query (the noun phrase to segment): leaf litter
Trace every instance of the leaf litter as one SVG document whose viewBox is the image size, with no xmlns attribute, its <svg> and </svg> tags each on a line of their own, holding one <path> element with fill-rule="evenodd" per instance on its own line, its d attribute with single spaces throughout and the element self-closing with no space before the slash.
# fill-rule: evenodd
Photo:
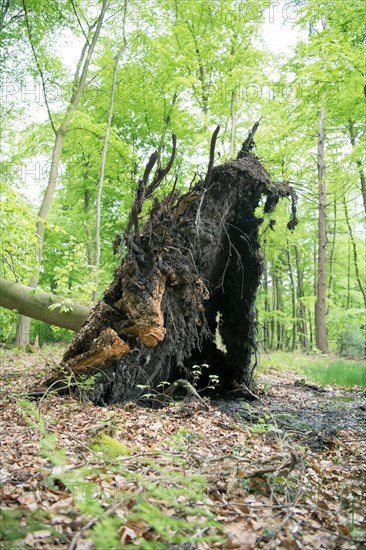
<svg viewBox="0 0 366 550">
<path fill-rule="evenodd" d="M 364 392 L 327 388 L 324 392 L 305 387 L 293 373 L 262 374 L 260 384 L 270 389 L 255 402 L 212 400 L 208 410 L 196 401 L 181 402 L 157 411 L 140 407 L 133 403 L 103 408 L 77 401 L 71 396 L 49 395 L 34 405 L 26 405 L 19 397 L 48 371 L 58 359 L 57 353 L 28 355 L 6 352 L 2 358 L 1 461 L 0 476 L 2 507 L 1 547 L 5 549 L 30 548 L 46 550 L 60 548 L 85 550 L 119 548 L 236 548 L 244 550 L 258 548 L 316 549 L 327 548 L 353 549 L 366 548 L 366 458 Z M 342 401 L 332 399 L 339 395 L 350 398 Z M 110 445 L 105 453 L 101 440 Z"/>
</svg>

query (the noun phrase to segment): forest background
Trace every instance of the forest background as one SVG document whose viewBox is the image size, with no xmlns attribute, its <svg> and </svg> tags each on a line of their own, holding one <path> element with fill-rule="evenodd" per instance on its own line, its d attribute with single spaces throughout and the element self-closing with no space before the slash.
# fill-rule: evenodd
<svg viewBox="0 0 366 550">
<path fill-rule="evenodd" d="M 265 272 L 258 298 L 259 338 L 268 350 L 335 351 L 348 356 L 365 355 L 366 264 L 365 235 L 366 189 L 364 166 L 365 134 L 365 3 L 361 0 L 255 1 L 109 0 L 2 0 L 0 26 L 2 78 L 0 111 L 2 134 L 1 185 L 1 277 L 57 294 L 64 299 L 57 307 L 66 310 L 75 302 L 91 305 L 101 296 L 121 258 L 112 247 L 117 233 L 123 236 L 139 178 L 150 152 L 157 149 L 162 166 L 170 154 L 171 133 L 176 133 L 179 144 L 175 171 L 160 192 L 168 193 L 175 183 L 183 191 L 207 169 L 210 135 L 218 123 L 222 127 L 217 146 L 217 164 L 234 157 L 252 124 L 261 118 L 255 151 L 275 182 L 289 181 L 298 194 L 299 224 L 293 232 L 286 228 L 290 203 L 284 202 L 270 219 L 260 208 L 262 248 L 265 254 Z M 0 307 L 1 341 L 24 345 L 38 336 L 40 342 L 67 342 L 74 333 L 20 316 L 15 312 Z M 296 36 L 295 44 L 280 53 L 269 44 L 282 33 L 285 42 Z"/>
</svg>

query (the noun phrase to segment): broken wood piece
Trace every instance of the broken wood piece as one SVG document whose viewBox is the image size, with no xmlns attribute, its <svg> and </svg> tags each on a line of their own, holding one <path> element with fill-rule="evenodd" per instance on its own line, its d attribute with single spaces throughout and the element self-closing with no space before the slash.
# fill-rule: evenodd
<svg viewBox="0 0 366 550">
<path fill-rule="evenodd" d="M 113 329 L 107 328 L 101 332 L 98 338 L 94 339 L 90 349 L 81 355 L 75 357 L 69 361 L 68 366 L 74 374 L 78 374 L 82 371 L 94 368 L 101 368 L 106 361 L 113 358 L 119 359 L 131 351 L 129 345 L 121 339 Z"/>
</svg>

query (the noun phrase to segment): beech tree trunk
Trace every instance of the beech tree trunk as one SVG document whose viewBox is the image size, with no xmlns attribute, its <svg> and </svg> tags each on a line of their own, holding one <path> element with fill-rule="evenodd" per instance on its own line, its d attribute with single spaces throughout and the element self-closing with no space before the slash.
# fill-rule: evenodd
<svg viewBox="0 0 366 550">
<path fill-rule="evenodd" d="M 267 260 L 265 259 L 263 267 L 263 281 L 265 300 L 264 306 L 265 308 L 265 316 L 263 330 L 263 338 L 265 345 L 269 348 L 271 348 L 269 317 L 270 307 L 269 295 L 268 274 Z M 264 246 L 266 245 L 266 241 L 264 241 Z"/>
<path fill-rule="evenodd" d="M 65 303 L 65 299 L 55 295 L 47 293 L 19 283 L 0 278 L 0 306 L 8 309 L 15 310 L 24 315 L 44 322 L 49 324 L 76 331 L 81 327 L 89 312 L 90 308 L 81 304 L 73 303 L 69 304 Z M 50 306 L 54 306 L 54 309 L 50 309 Z"/>
<path fill-rule="evenodd" d="M 316 291 L 315 318 L 316 345 L 319 350 L 324 353 L 328 353 L 328 342 L 326 328 L 326 258 L 327 246 L 326 223 L 326 201 L 327 197 L 325 177 L 325 157 L 324 153 L 325 141 L 325 109 L 323 108 L 320 113 L 318 134 L 317 157 L 318 179 L 318 187 L 319 185 L 318 197 L 318 263 Z"/>
<path fill-rule="evenodd" d="M 356 159 L 356 163 L 359 171 L 361 191 L 363 199 L 363 203 L 366 214 L 366 179 L 365 175 L 364 166 L 361 159 Z M 351 118 L 349 121 L 349 129 L 350 139 L 353 149 L 356 145 L 356 133 L 354 125 L 354 122 Z"/>
<path fill-rule="evenodd" d="M 295 246 L 295 254 L 297 277 L 298 301 L 300 307 L 301 329 L 301 338 L 302 346 L 304 350 L 309 351 L 310 347 L 309 339 L 308 334 L 307 313 L 307 309 L 303 300 L 304 296 L 303 279 L 303 275 L 302 270 L 300 264 L 300 256 L 298 246 Z"/>
<path fill-rule="evenodd" d="M 96 245 L 94 282 L 95 286 L 93 293 L 93 302 L 95 302 L 98 294 L 99 274 L 101 251 L 101 241 L 100 237 L 101 223 L 101 206 L 102 192 L 104 180 L 105 166 L 112 120 L 114 105 L 115 93 L 117 82 L 117 73 L 120 59 L 126 48 L 126 40 L 124 37 L 124 44 L 120 49 L 115 59 L 113 74 L 111 91 L 107 122 L 106 130 L 103 142 L 100 164 L 98 183 L 97 188 L 96 211 Z M 124 33 L 126 10 L 126 3 L 125 5 L 123 28 L 123 35 Z"/>
<path fill-rule="evenodd" d="M 166 168 L 158 168 L 152 183 L 148 184 L 149 176 L 157 161 L 156 153 L 152 154 L 139 183 L 125 236 L 127 251 L 102 299 L 93 308 L 84 324 L 66 351 L 62 363 L 63 367 L 75 374 L 98 374 L 88 398 L 100 405 L 139 399 L 143 393 L 158 391 L 161 381 L 173 382 L 179 379 L 192 380 L 191 372 L 194 365 L 206 363 L 210 366 L 200 384 L 207 385 L 209 375 L 219 376 L 221 392 L 252 389 L 253 357 L 256 350 L 256 319 L 255 298 L 263 268 L 263 256 L 260 250 L 259 227 L 263 220 L 256 217 L 254 213 L 262 197 L 266 197 L 264 212 L 271 213 L 281 197 L 291 197 L 294 205 L 296 197 L 287 183 L 275 185 L 270 183 L 268 174 L 254 155 L 249 152 L 253 134 L 248 137 L 237 159 L 213 168 L 218 127 L 211 142 L 210 160 L 206 177 L 181 197 L 175 188 L 160 202 L 155 195 L 146 225 L 140 230 L 139 217 L 145 198 L 152 195 L 173 164 L 176 143 L 174 135 L 172 156 Z M 216 346 L 216 330 L 220 333 L 226 352 Z M 289 229 L 296 225 L 293 208 Z"/>
<path fill-rule="evenodd" d="M 95 31 L 92 33 L 90 28 L 90 35 L 86 40 L 78 62 L 75 74 L 72 92 L 69 104 L 58 128 L 56 128 L 50 111 L 46 93 L 45 81 L 43 73 L 33 42 L 26 6 L 23 1 L 23 5 L 29 41 L 41 79 L 44 93 L 46 106 L 52 128 L 55 135 L 55 141 L 52 154 L 51 163 L 47 186 L 42 201 L 36 226 L 36 234 L 38 239 L 38 243 L 36 251 L 37 263 L 37 267 L 30 281 L 29 286 L 35 289 L 38 285 L 42 261 L 45 227 L 45 220 L 47 219 L 51 206 L 57 183 L 62 151 L 67 131 L 70 124 L 72 116 L 78 105 L 81 97 L 86 85 L 86 80 L 90 64 L 99 36 L 108 5 L 107 0 L 103 0 L 101 10 L 95 25 Z M 30 321 L 29 317 L 21 315 L 18 322 L 15 341 L 19 346 L 23 346 L 29 343 Z"/>
<path fill-rule="evenodd" d="M 292 337 L 291 350 L 294 351 L 296 350 L 297 340 L 297 321 L 298 323 L 297 314 L 297 291 L 295 279 L 294 269 L 292 256 L 291 249 L 291 244 L 287 238 L 287 250 L 289 273 L 291 287 L 292 309 L 292 313 L 293 317 L 292 322 Z"/>
<path fill-rule="evenodd" d="M 329 272 L 328 295 L 328 300 L 332 300 L 333 296 L 332 295 L 333 290 L 334 270 L 334 261 L 336 246 L 337 224 L 337 202 L 336 197 L 333 202 L 333 217 L 332 238 L 329 259 Z M 327 307 L 327 314 L 329 310 L 329 306 Z"/>
<path fill-rule="evenodd" d="M 350 221 L 348 209 L 347 204 L 345 197 L 343 197 L 343 202 L 345 214 L 345 217 L 348 229 L 353 255 L 353 261 L 356 278 L 359 288 L 363 297 L 364 305 L 366 312 L 366 288 L 363 282 L 365 280 L 364 275 L 365 269 L 361 270 L 360 269 L 359 265 L 357 249 Z M 365 339 L 364 350 L 366 357 L 366 324 L 363 325 L 365 335 Z M 349 261 L 349 266 L 351 265 L 351 261 Z"/>
</svg>

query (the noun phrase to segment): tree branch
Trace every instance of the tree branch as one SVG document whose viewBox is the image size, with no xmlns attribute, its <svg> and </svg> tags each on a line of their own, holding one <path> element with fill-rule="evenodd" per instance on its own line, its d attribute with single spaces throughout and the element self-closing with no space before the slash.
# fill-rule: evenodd
<svg viewBox="0 0 366 550">
<path fill-rule="evenodd" d="M 47 111 L 51 126 L 54 133 L 56 136 L 56 130 L 51 113 L 48 100 L 44 75 L 33 43 L 28 16 L 25 0 L 22 0 L 22 2 L 28 37 L 37 68 L 41 78 L 43 92 Z"/>
<path fill-rule="evenodd" d="M 83 91 L 85 84 L 88 70 L 92 55 L 94 51 L 100 32 L 103 22 L 106 11 L 109 4 L 108 0 L 103 0 L 101 11 L 97 20 L 94 34 L 91 43 L 87 46 L 86 51 L 86 57 L 82 69 L 79 83 L 77 88 L 74 92 L 70 102 L 69 110 L 74 110 Z"/>
<path fill-rule="evenodd" d="M 26 286 L 18 282 L 9 281 L 0 277 L 0 306 L 12 310 L 16 310 L 20 313 L 27 316 L 44 322 L 50 324 L 71 330 L 77 331 L 85 320 L 90 310 L 88 306 L 76 303 L 70 303 L 64 298 Z M 53 309 L 49 308 L 53 305 Z"/>
<path fill-rule="evenodd" d="M 95 288 L 93 292 L 93 301 L 96 301 L 99 281 L 99 271 L 101 251 L 100 237 L 101 215 L 101 201 L 104 178 L 106 159 L 113 114 L 118 67 L 120 59 L 126 48 L 127 43 L 124 39 L 124 43 L 118 52 L 115 61 L 113 72 L 111 92 L 106 131 L 104 138 L 101 156 L 99 176 L 97 188 L 96 211 L 96 245 L 95 268 L 94 278 Z"/>
<path fill-rule="evenodd" d="M 89 45 L 89 41 L 87 36 L 83 28 L 82 24 L 78 15 L 74 1 L 75 0 L 71 0 L 72 9 L 73 9 L 75 15 L 82 33 L 84 36 L 86 40 L 88 45 Z"/>
<path fill-rule="evenodd" d="M 242 146 L 242 147 L 237 156 L 237 159 L 242 158 L 246 152 L 248 152 L 253 148 L 254 144 L 253 140 L 256 132 L 262 119 L 262 116 L 253 126 Z"/>
<path fill-rule="evenodd" d="M 213 166 L 214 164 L 215 150 L 217 138 L 219 132 L 221 127 L 218 125 L 212 135 L 210 147 L 210 155 L 207 173 L 206 175 L 205 182 L 206 188 L 210 183 Z"/>
<path fill-rule="evenodd" d="M 168 163 L 164 169 L 159 169 L 153 181 L 146 190 L 146 197 L 150 196 L 153 192 L 159 185 L 163 179 L 167 176 L 173 165 L 175 159 L 177 139 L 175 133 L 172 136 L 172 152 Z"/>
</svg>

